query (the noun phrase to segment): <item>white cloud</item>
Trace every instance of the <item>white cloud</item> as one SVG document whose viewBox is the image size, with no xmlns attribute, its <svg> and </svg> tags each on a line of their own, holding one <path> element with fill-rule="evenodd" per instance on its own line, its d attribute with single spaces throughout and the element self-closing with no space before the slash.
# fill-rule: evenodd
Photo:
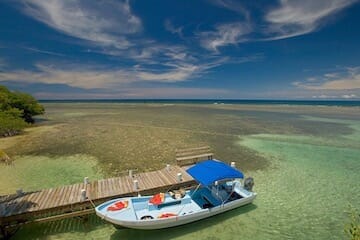
<svg viewBox="0 0 360 240">
<path fill-rule="evenodd" d="M 306 79 L 308 82 L 313 82 L 317 81 L 317 78 L 315 77 L 310 77 Z"/>
<path fill-rule="evenodd" d="M 329 78 L 338 78 L 339 76 L 339 74 L 337 73 L 328 73 L 324 74 L 324 77 Z"/>
<path fill-rule="evenodd" d="M 312 96 L 312 98 L 317 99 L 335 99 L 340 97 L 332 95 L 320 94 L 322 95 L 316 95 Z"/>
<path fill-rule="evenodd" d="M 360 67 L 349 67 L 345 68 L 336 68 L 326 73 L 319 76 L 314 77 L 310 77 L 314 81 L 307 81 L 309 80 L 293 82 L 293 85 L 297 87 L 296 91 L 302 91 L 306 95 L 312 95 L 312 98 L 323 99 L 360 99 Z"/>
<path fill-rule="evenodd" d="M 127 97 L 132 98 L 147 98 L 156 96 L 158 98 L 205 98 L 211 96 L 220 96 L 225 95 L 229 93 L 229 91 L 224 89 L 204 88 L 194 88 L 188 87 L 190 88 L 177 87 L 157 88 L 154 87 L 150 88 L 130 88 L 126 89 L 127 93 Z"/>
<path fill-rule="evenodd" d="M 247 41 L 245 36 L 251 32 L 252 30 L 249 24 L 245 23 L 237 22 L 233 22 L 235 23 L 230 23 L 217 25 L 215 31 L 210 31 L 202 32 L 198 33 L 200 40 L 201 45 L 205 48 L 213 51 L 218 52 L 218 48 L 230 45 L 235 45 L 241 42 Z"/>
<path fill-rule="evenodd" d="M 280 6 L 271 10 L 266 14 L 265 19 L 270 24 L 267 29 L 267 33 L 271 36 L 265 40 L 274 40 L 287 38 L 302 35 L 315 31 L 323 24 L 324 24 L 327 17 L 339 11 L 355 2 L 357 0 L 305 0 L 301 1 L 293 0 L 280 0 Z"/>
<path fill-rule="evenodd" d="M 339 12 L 345 8 L 358 1 L 359 0 L 305 0 L 301 1 L 295 0 L 278 0 L 278 5 L 268 9 L 261 8 L 261 12 L 265 12 L 262 21 L 253 22 L 250 15 L 250 11 L 245 6 L 246 2 L 242 3 L 234 0 L 207 0 L 211 3 L 219 7 L 238 13 L 240 18 L 242 17 L 247 26 L 251 26 L 250 31 L 246 31 L 241 34 L 232 33 L 233 36 L 241 35 L 242 36 L 253 32 L 252 36 L 241 40 L 234 40 L 234 37 L 229 38 L 233 40 L 227 40 L 220 37 L 221 31 L 217 28 L 218 37 L 214 37 L 215 33 L 209 34 L 211 39 L 206 41 L 207 34 L 204 34 L 204 38 L 201 38 L 201 43 L 205 48 L 215 50 L 219 47 L 246 41 L 268 41 L 289 38 L 310 33 L 317 30 L 329 22 L 331 16 Z"/>
<path fill-rule="evenodd" d="M 45 54 L 50 55 L 64 57 L 65 55 L 63 54 L 50 51 L 42 50 L 37 48 L 29 47 L 22 47 L 23 49 L 33 52 Z"/>
<path fill-rule="evenodd" d="M 209 69 L 217 66 L 223 62 L 221 60 L 201 64 L 179 63 L 168 63 L 165 68 L 150 71 L 149 68 L 144 68 L 139 65 L 137 65 L 132 68 L 105 69 L 98 66 L 69 65 L 61 66 L 58 64 L 52 66 L 41 64 L 37 64 L 35 70 L 16 70 L 4 72 L 0 72 L 0 81 L 23 81 L 29 83 L 63 84 L 73 87 L 77 87 L 87 89 L 101 88 L 106 89 L 111 89 L 114 87 L 119 87 L 138 82 L 162 82 L 171 83 L 191 80 L 207 71 Z"/>
<path fill-rule="evenodd" d="M 307 82 L 295 82 L 292 84 L 298 87 L 309 90 L 353 90 L 360 89 L 360 67 L 356 67 L 354 68 L 346 68 L 344 73 L 340 71 L 336 73 L 334 72 L 324 74 L 323 78 L 317 77 L 311 77 L 315 81 Z"/>
<path fill-rule="evenodd" d="M 211 3 L 215 5 L 226 9 L 240 14 L 246 19 L 248 19 L 250 18 L 250 14 L 248 10 L 238 1 L 234 0 L 209 0 Z"/>
<path fill-rule="evenodd" d="M 155 62 L 160 64 L 165 65 L 170 62 L 185 62 L 183 63 L 191 62 L 195 62 L 199 59 L 194 57 L 186 47 L 179 45 L 167 45 L 155 43 L 152 42 L 140 48 L 136 48 L 128 50 L 126 54 L 127 57 L 136 60 L 140 62 L 148 62 L 153 63 Z M 122 56 L 125 53 L 121 53 Z"/>
<path fill-rule="evenodd" d="M 309 89 L 313 89 L 318 90 L 318 89 L 335 90 L 343 90 L 360 89 L 360 74 L 356 74 L 358 75 L 343 78 L 341 79 L 336 80 L 328 81 L 318 86 L 308 86 Z"/>
<path fill-rule="evenodd" d="M 348 99 L 352 99 L 357 98 L 359 97 L 355 94 L 346 94 L 341 96 L 343 97 L 341 98 Z"/>
<path fill-rule="evenodd" d="M 311 98 L 318 99 L 358 99 L 359 97 L 355 94 L 351 94 L 335 95 L 330 95 L 323 94 L 319 95 L 315 95 Z"/>
<path fill-rule="evenodd" d="M 142 26 L 141 21 L 138 17 L 132 14 L 128 1 L 113 1 L 115 0 L 101 1 L 73 0 L 22 0 L 23 12 L 37 20 L 61 32 L 74 37 L 90 41 L 101 46 L 109 46 L 121 49 L 128 48 L 131 44 L 126 37 L 126 35 L 132 34 L 140 31 Z"/>
<path fill-rule="evenodd" d="M 164 23 L 165 29 L 173 34 L 178 34 L 182 39 L 183 37 L 183 29 L 182 25 L 181 27 L 175 27 L 172 22 L 168 19 L 166 19 Z"/>
<path fill-rule="evenodd" d="M 98 69 L 94 69 L 89 67 L 83 67 L 75 66 L 64 68 L 56 68 L 52 66 L 43 65 L 43 64 L 36 65 L 36 70 L 32 71 L 28 70 L 15 70 L 7 72 L 0 73 L 0 81 L 23 81 L 29 83 L 36 83 L 59 84 L 65 84 L 74 87 L 79 87 L 87 89 L 96 88 L 102 88 L 108 86 L 117 82 L 128 82 L 127 73 L 121 70 L 114 71 L 110 71 Z"/>
<path fill-rule="evenodd" d="M 154 98 L 155 95 L 157 99 L 158 98 L 164 98 L 168 99 L 181 98 L 181 99 L 186 98 L 207 98 L 210 96 L 226 96 L 231 92 L 225 89 L 201 88 L 164 87 L 156 88 L 157 87 L 145 88 L 130 88 L 125 87 L 120 90 L 115 90 L 111 92 L 104 92 L 98 91 L 95 93 L 81 92 L 74 94 L 75 93 L 57 92 L 36 92 L 32 94 L 39 99 L 105 99 L 114 99 L 125 98 L 129 99 L 150 98 Z"/>
<path fill-rule="evenodd" d="M 146 81 L 167 82 L 175 82 L 182 81 L 190 79 L 190 78 L 201 70 L 198 66 L 190 64 L 185 64 L 187 65 L 180 65 L 173 69 L 172 70 L 158 73 L 152 72 L 141 72 L 137 73 L 137 77 L 142 80 Z"/>
</svg>

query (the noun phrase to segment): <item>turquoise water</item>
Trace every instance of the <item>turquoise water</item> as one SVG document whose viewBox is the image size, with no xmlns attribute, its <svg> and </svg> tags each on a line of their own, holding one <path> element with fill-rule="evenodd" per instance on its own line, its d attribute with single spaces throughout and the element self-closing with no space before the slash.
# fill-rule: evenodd
<svg viewBox="0 0 360 240">
<path fill-rule="evenodd" d="M 344 120 L 305 116 L 304 120 L 345 124 L 353 130 L 351 134 L 332 137 L 323 137 L 292 135 L 279 135 L 263 134 L 248 136 L 239 140 L 239 144 L 255 150 L 267 158 L 272 159 L 273 171 L 253 172 L 257 180 L 257 190 L 262 199 L 258 199 L 257 204 L 263 206 L 254 213 L 254 217 L 260 221 L 268 215 L 274 217 L 272 222 L 265 225 L 263 233 L 258 235 L 258 239 L 278 239 L 278 236 L 295 239 L 341 239 L 345 237 L 343 231 L 344 225 L 348 220 L 348 213 L 351 205 L 359 208 L 360 190 L 359 192 L 360 172 L 360 121 Z M 274 231 L 275 235 L 266 236 L 266 231 Z"/>
<path fill-rule="evenodd" d="M 116 146 L 117 138 L 112 144 L 113 133 L 129 136 L 119 146 L 126 150 L 126 143 L 134 144 L 133 137 L 143 136 L 142 142 L 165 144 L 171 141 L 171 137 L 179 144 L 190 140 L 195 144 L 210 144 L 221 159 L 237 162 L 237 166 L 247 175 L 255 178 L 255 190 L 259 195 L 253 204 L 200 222 L 167 230 L 141 231 L 128 229 L 117 230 L 94 215 L 85 221 L 77 218 L 46 224 L 30 225 L 23 228 L 15 235 L 13 239 L 197 239 L 347 239 L 343 229 L 350 220 L 347 213 L 350 209 L 349 205 L 360 208 L 360 193 L 358 185 L 360 181 L 360 115 L 351 109 L 332 107 L 311 108 L 293 107 L 279 107 L 203 106 L 199 108 L 191 106 L 156 108 L 148 108 L 133 106 L 131 112 L 121 109 L 125 117 L 117 118 L 117 110 L 112 109 L 107 122 L 115 131 L 107 131 L 102 139 L 107 145 Z M 79 166 L 87 165 L 79 175 L 90 174 L 95 178 L 103 176 L 96 171 L 102 169 L 101 156 L 93 157 L 98 152 L 85 152 L 89 143 L 93 149 L 100 148 L 104 145 L 96 144 L 94 134 L 78 126 L 92 125 L 86 119 L 96 119 L 105 125 L 95 125 L 102 133 L 107 127 L 104 121 L 107 117 L 97 108 L 93 118 L 89 111 L 83 119 L 81 112 L 75 109 L 68 111 L 57 106 L 48 108 L 50 112 L 61 114 L 61 118 L 54 114 L 48 117 L 63 123 L 70 119 L 71 136 L 66 135 L 65 126 L 61 131 L 65 139 L 72 140 L 70 149 L 56 150 L 56 145 L 51 148 L 39 147 L 36 151 L 29 146 L 25 148 L 27 155 L 21 155 L 20 161 L 27 162 L 37 157 L 29 153 L 49 152 L 58 154 L 42 156 L 37 164 L 37 169 L 56 169 L 56 162 L 52 160 L 64 161 L 59 169 L 70 168 L 69 172 L 61 174 L 49 185 L 54 185 L 67 179 L 69 183 L 78 179 L 68 177 L 78 172 Z M 26 182 L 34 188 L 41 185 L 41 179 L 50 177 L 36 174 L 32 177 L 33 170 L 29 170 L 26 177 L 18 176 L 22 185 Z M 78 145 L 76 132 L 80 132 L 89 138 L 88 143 L 82 142 Z M 71 155 L 59 157 L 60 152 L 81 152 L 78 165 L 75 155 Z M 125 119 L 130 119 L 137 127 L 132 131 Z M 120 128 L 117 122 L 126 123 L 125 128 Z M 47 142 L 53 141 L 51 136 L 46 136 Z M 116 162 L 116 158 L 107 160 L 110 156 L 103 160 Z M 142 133 L 152 130 L 148 136 Z M 99 113 L 104 117 L 99 120 Z M 6 180 L 0 176 L 1 182 Z"/>
</svg>

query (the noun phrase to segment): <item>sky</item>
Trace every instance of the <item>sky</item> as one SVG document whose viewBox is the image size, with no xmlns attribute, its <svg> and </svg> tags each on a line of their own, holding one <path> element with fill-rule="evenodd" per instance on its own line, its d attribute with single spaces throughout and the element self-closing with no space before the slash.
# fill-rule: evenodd
<svg viewBox="0 0 360 240">
<path fill-rule="evenodd" d="M 195 1 L 165 0 L 0 0 L 0 85 L 4 85 L 13 90 L 29 92 L 39 99 L 298 99 L 360 99 L 360 2 L 355 0 L 260 0 L 256 1 L 226 0 L 199 0 Z"/>
</svg>

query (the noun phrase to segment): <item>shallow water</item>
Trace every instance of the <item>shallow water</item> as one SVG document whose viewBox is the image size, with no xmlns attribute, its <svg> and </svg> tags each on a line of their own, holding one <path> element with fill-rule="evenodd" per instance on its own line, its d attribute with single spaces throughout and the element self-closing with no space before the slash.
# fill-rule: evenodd
<svg viewBox="0 0 360 240">
<path fill-rule="evenodd" d="M 33 130 L 11 144 L 0 143 L 15 160 L 15 165 L 11 167 L 0 165 L 0 193 L 12 192 L 20 186 L 26 191 L 80 182 L 85 175 L 93 179 L 117 175 L 127 169 L 136 168 L 141 171 L 163 167 L 167 163 L 174 163 L 175 149 L 194 146 L 209 145 L 214 149 L 217 158 L 230 162 L 235 161 L 245 174 L 255 177 L 255 190 L 259 194 L 254 204 L 196 223 L 167 230 L 141 231 L 126 229 L 118 231 L 95 216 L 91 216 L 86 222 L 77 218 L 58 222 L 23 227 L 13 239 L 195 239 L 235 239 L 239 236 L 243 239 L 345 239 L 344 226 L 349 220 L 347 213 L 349 204 L 359 209 L 360 192 L 356 183 L 360 182 L 360 114 L 357 108 L 333 107 L 218 105 L 184 105 L 92 103 L 70 104 L 53 103 L 46 105 L 47 115 L 42 118 L 41 127 L 47 128 L 42 131 Z"/>
<path fill-rule="evenodd" d="M 61 185 L 66 185 L 83 181 L 84 176 L 87 176 L 91 179 L 101 179 L 103 176 L 96 171 L 97 160 L 93 157 L 85 155 L 77 154 L 76 155 L 66 156 L 47 156 L 31 155 L 17 156 L 13 158 L 13 163 L 11 166 L 1 167 L 0 172 L 1 179 L 0 186 L 0 194 L 15 193 L 16 189 L 23 189 L 27 191 L 33 191 L 45 188 L 55 187 Z"/>
</svg>

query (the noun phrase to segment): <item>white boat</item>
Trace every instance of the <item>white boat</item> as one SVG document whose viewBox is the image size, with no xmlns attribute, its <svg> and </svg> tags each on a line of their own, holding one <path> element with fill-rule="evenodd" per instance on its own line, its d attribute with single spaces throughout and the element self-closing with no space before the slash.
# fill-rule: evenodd
<svg viewBox="0 0 360 240">
<path fill-rule="evenodd" d="M 96 207 L 96 214 L 103 219 L 111 223 L 116 227 L 122 227 L 138 229 L 159 229 L 172 227 L 189 223 L 231 210 L 250 203 L 255 199 L 256 195 L 251 189 L 253 182 L 248 181 L 250 187 L 243 186 L 239 180 L 243 178 L 243 174 L 238 170 L 224 163 L 217 160 L 207 160 L 190 167 L 187 171 L 199 184 L 196 188 L 182 192 L 182 194 L 161 193 L 151 196 L 128 197 L 111 200 Z"/>
</svg>

